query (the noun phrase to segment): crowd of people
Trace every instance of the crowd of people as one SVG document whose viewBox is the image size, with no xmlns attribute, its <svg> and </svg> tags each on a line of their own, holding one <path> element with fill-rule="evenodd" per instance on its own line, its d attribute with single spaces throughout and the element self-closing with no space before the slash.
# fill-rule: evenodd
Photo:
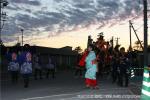
<svg viewBox="0 0 150 100">
<path fill-rule="evenodd" d="M 24 44 L 23 50 L 22 52 L 18 51 L 17 51 L 15 47 L 14 48 L 13 47 L 11 51 L 7 51 L 6 56 L 6 57 L 8 61 L 8 71 L 11 77 L 11 80 L 13 84 L 16 84 L 18 81 L 19 75 L 21 75 L 24 81 L 24 87 L 26 88 L 30 87 L 29 86 L 30 77 L 33 75 L 35 80 L 40 79 L 44 78 L 43 77 L 42 75 L 43 71 L 46 73 L 45 76 L 45 78 L 49 78 L 50 74 L 52 74 L 52 78 L 55 78 L 55 66 L 52 62 L 51 58 L 50 56 L 48 62 L 43 69 L 42 64 L 40 60 L 40 54 L 33 55 L 30 49 L 30 47 L 27 43 L 25 46 Z"/>
<path fill-rule="evenodd" d="M 124 47 L 118 48 L 121 46 L 117 45 L 114 47 L 107 42 L 103 39 L 103 36 L 101 36 L 96 40 L 98 41 L 89 43 L 87 48 L 83 53 L 79 60 L 75 73 L 76 77 L 79 73 L 80 76 L 85 78 L 85 81 L 86 87 L 91 88 L 97 89 L 98 85 L 97 78 L 104 75 L 111 75 L 112 77 L 112 83 L 116 83 L 120 86 L 124 86 L 127 87 L 129 82 L 130 72 L 130 68 L 132 67 L 133 57 L 130 51 L 126 52 Z M 11 76 L 12 82 L 13 83 L 17 83 L 19 74 L 23 77 L 24 82 L 24 86 L 26 89 L 29 85 L 29 80 L 32 75 L 33 75 L 35 80 L 39 79 L 43 79 L 43 74 L 44 72 L 44 77 L 48 79 L 50 77 L 50 73 L 53 80 L 55 77 L 55 71 L 56 67 L 51 58 L 50 56 L 48 59 L 48 63 L 43 67 L 42 63 L 41 62 L 41 58 L 40 54 L 34 54 L 33 56 L 31 50 L 30 52 L 30 47 L 29 45 L 25 45 L 22 52 L 17 51 L 14 47 L 11 52 L 7 52 L 6 56 L 9 62 L 8 66 L 8 70 Z M 83 74 L 82 70 L 86 70 L 85 71 L 84 77 Z"/>
<path fill-rule="evenodd" d="M 85 73 L 84 78 L 85 76 L 85 81 L 86 87 L 94 88 L 96 89 L 98 88 L 97 83 L 97 77 L 101 76 L 102 78 L 104 74 L 105 75 L 111 75 L 112 79 L 112 83 L 116 83 L 120 86 L 122 87 L 123 86 L 128 87 L 129 80 L 130 74 L 130 69 L 133 65 L 133 56 L 131 51 L 130 50 L 126 52 L 124 47 L 120 47 L 120 45 L 117 45 L 114 47 L 104 40 L 102 34 L 97 40 L 96 42 L 91 42 L 91 44 L 89 44 L 87 49 L 85 50 L 80 59 L 76 70 L 75 72 L 75 76 L 79 75 L 82 76 L 83 72 L 82 72 L 85 68 Z"/>
</svg>

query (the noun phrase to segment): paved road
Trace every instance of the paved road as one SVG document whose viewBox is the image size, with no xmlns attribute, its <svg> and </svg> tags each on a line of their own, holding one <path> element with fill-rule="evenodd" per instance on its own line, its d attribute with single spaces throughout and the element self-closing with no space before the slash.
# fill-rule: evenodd
<svg viewBox="0 0 150 100">
<path fill-rule="evenodd" d="M 139 85 L 141 83 L 135 84 L 136 83 L 131 83 L 128 88 L 120 87 L 119 88 L 116 84 L 112 84 L 110 79 L 103 77 L 105 78 L 99 78 L 99 85 L 100 89 L 96 90 L 89 89 L 85 88 L 84 83 L 84 79 L 82 78 L 74 78 L 73 76 L 73 72 L 72 71 L 68 71 L 64 72 L 61 72 L 57 73 L 57 75 L 56 79 L 52 79 L 32 80 L 29 88 L 23 88 L 23 84 L 21 79 L 17 85 L 13 85 L 9 82 L 7 82 L 3 83 L 1 88 L 2 94 L 2 100 L 94 100 L 119 100 L 139 100 L 138 96 L 137 98 L 135 97 L 140 95 L 140 91 L 141 85 Z M 131 99 L 127 99 L 128 96 Z"/>
</svg>

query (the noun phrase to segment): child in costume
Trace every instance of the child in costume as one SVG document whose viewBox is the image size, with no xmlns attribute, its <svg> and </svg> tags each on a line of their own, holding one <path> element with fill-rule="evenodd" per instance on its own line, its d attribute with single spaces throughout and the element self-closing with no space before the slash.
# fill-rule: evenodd
<svg viewBox="0 0 150 100">
<path fill-rule="evenodd" d="M 12 60 L 9 62 L 8 67 L 8 71 L 10 72 L 11 76 L 12 83 L 17 83 L 18 79 L 19 66 L 19 62 L 17 60 L 17 55 L 14 51 L 12 54 Z"/>
<path fill-rule="evenodd" d="M 94 51 L 93 50 L 94 46 L 93 48 L 93 45 L 90 45 L 88 48 L 89 53 L 85 60 L 86 64 L 86 68 L 85 79 L 86 87 L 91 87 L 89 88 L 97 89 L 98 87 L 97 86 L 97 82 L 96 77 L 97 69 L 96 56 Z"/>
<path fill-rule="evenodd" d="M 26 89 L 29 85 L 29 80 L 32 73 L 32 56 L 29 50 L 30 45 L 29 47 L 29 45 L 25 45 L 25 49 L 24 47 L 25 50 L 22 54 L 20 58 L 21 58 L 21 67 L 20 72 L 22 75 L 24 82 L 24 86 Z"/>
</svg>

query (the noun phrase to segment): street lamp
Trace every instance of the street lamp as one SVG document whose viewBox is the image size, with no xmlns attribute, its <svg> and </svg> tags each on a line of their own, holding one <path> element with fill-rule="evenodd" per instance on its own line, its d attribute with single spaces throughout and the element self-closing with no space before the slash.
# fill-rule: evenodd
<svg viewBox="0 0 150 100">
<path fill-rule="evenodd" d="M 22 47 L 23 45 L 23 31 L 25 30 L 21 29 L 22 37 Z"/>
<path fill-rule="evenodd" d="M 7 6 L 8 4 L 9 3 L 5 0 L 1 0 L 3 7 Z"/>
</svg>

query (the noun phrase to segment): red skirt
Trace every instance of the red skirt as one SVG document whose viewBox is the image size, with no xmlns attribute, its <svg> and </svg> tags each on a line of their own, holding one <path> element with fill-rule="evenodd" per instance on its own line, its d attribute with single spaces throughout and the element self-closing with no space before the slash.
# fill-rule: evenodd
<svg viewBox="0 0 150 100">
<path fill-rule="evenodd" d="M 93 87 L 97 86 L 97 80 L 95 79 L 90 79 L 86 78 L 85 81 L 86 85 L 92 86 Z"/>
</svg>

